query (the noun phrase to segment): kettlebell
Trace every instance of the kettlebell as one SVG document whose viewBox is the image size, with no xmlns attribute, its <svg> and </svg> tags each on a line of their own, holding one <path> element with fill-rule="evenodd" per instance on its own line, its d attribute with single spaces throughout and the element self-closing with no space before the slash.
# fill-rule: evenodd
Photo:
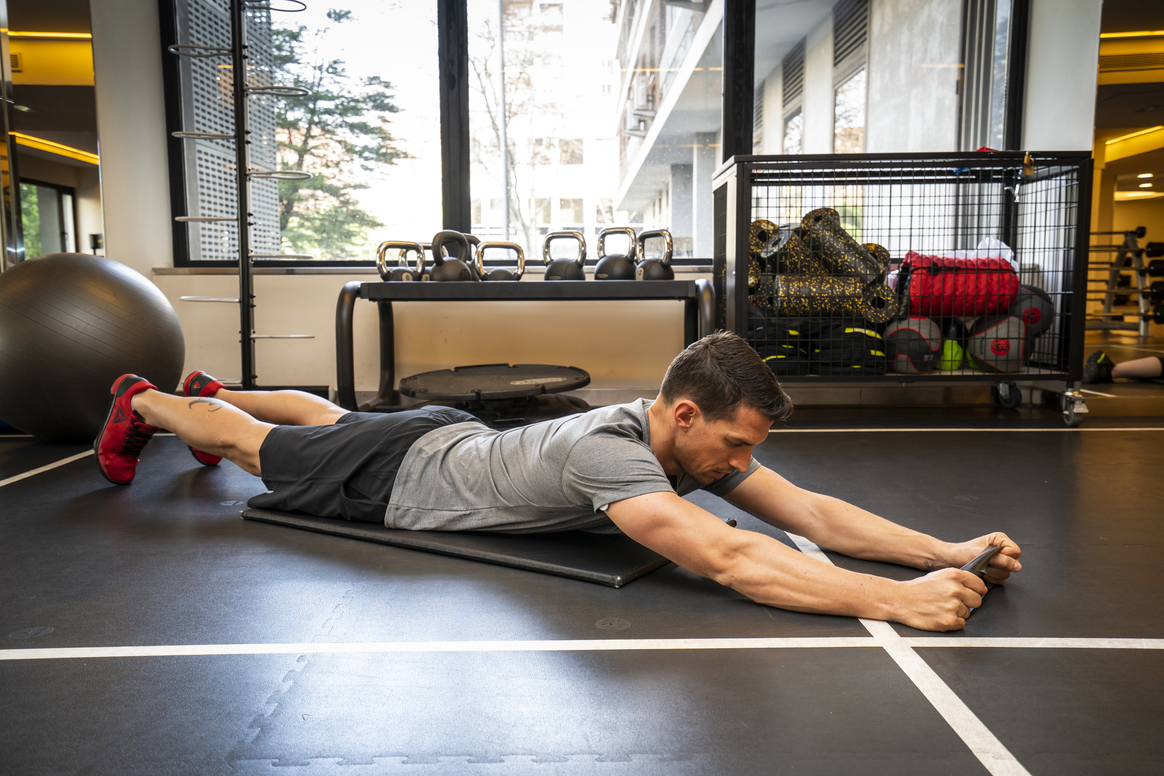
<svg viewBox="0 0 1164 776">
<path fill-rule="evenodd" d="M 484 241 L 477 245 L 475 257 L 475 270 L 482 281 L 516 281 L 520 280 L 524 272 L 525 265 L 524 252 L 520 245 L 512 242 L 496 241 Z M 517 260 L 515 269 L 500 267 L 487 270 L 484 265 L 484 254 L 489 248 L 509 250 L 516 254 Z"/>
<path fill-rule="evenodd" d="M 545 237 L 543 243 L 543 258 L 547 268 L 544 276 L 544 280 L 585 280 L 584 266 L 586 255 L 586 244 L 584 235 L 576 231 L 549 232 Z M 576 259 L 559 259 L 551 260 L 550 246 L 553 241 L 560 239 L 572 239 L 578 243 L 578 255 Z"/>
<path fill-rule="evenodd" d="M 660 258 L 644 259 L 637 265 L 635 272 L 635 280 L 674 280 L 674 270 L 670 264 L 673 254 L 673 241 L 670 233 L 667 229 L 644 230 L 638 237 L 638 252 L 640 256 L 645 256 L 645 244 L 648 239 L 662 238 L 664 242 L 663 254 Z"/>
<path fill-rule="evenodd" d="M 634 230 L 628 227 L 610 227 L 600 231 L 598 238 L 598 253 L 600 258 L 595 266 L 594 274 L 595 280 L 629 280 L 634 279 L 636 271 L 634 260 L 636 255 L 636 238 Z M 625 254 L 617 254 L 607 255 L 605 249 L 605 238 L 610 234 L 626 235 L 629 239 L 629 246 Z"/>
<path fill-rule="evenodd" d="M 419 281 L 424 275 L 424 268 L 425 264 L 424 249 L 419 243 L 404 241 L 384 241 L 377 249 L 377 266 L 378 272 L 383 281 Z M 395 249 L 400 251 L 398 258 L 398 266 L 388 266 L 386 260 L 387 251 Z M 416 270 L 409 269 L 405 264 L 405 257 L 410 252 L 416 253 Z"/>
<path fill-rule="evenodd" d="M 467 257 L 459 257 L 469 264 L 475 275 L 475 279 L 479 280 L 483 279 L 477 271 L 475 260 L 474 261 L 477 248 L 482 241 L 479 237 L 470 233 L 464 233 L 469 245 L 469 253 Z"/>
<path fill-rule="evenodd" d="M 471 261 L 471 253 L 466 235 L 453 230 L 443 230 L 434 235 L 432 239 L 432 248 L 434 264 L 430 272 L 430 280 L 435 281 L 474 281 L 478 278 L 468 261 Z M 456 242 L 458 246 L 458 251 L 455 257 L 448 255 L 444 246 L 449 241 Z"/>
</svg>

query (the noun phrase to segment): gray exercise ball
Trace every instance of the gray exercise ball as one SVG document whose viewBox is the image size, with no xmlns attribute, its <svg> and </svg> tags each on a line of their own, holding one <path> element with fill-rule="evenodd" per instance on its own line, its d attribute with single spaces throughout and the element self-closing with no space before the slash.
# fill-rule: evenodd
<svg viewBox="0 0 1164 776">
<path fill-rule="evenodd" d="M 104 420 L 114 379 L 127 372 L 141 375 L 164 391 L 173 391 L 181 380 L 185 354 L 184 338 L 176 313 L 166 297 L 142 275 L 118 262 L 98 256 L 62 253 L 22 262 L 0 274 L 0 419 L 20 430 L 55 443 L 92 441 Z"/>
</svg>

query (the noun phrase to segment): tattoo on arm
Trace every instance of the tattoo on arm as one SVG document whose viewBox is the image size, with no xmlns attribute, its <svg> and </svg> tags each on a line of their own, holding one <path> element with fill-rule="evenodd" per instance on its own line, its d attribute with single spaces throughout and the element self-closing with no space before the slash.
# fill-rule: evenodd
<svg viewBox="0 0 1164 776">
<path fill-rule="evenodd" d="M 208 412 L 212 413 L 222 409 L 223 403 L 217 400 L 202 398 L 198 398 L 188 403 L 188 408 L 194 408 L 195 405 L 202 404 L 206 404 L 211 405 L 208 410 Z"/>
<path fill-rule="evenodd" d="M 932 571 L 935 567 L 932 561 L 926 560 L 924 564 L 927 571 Z"/>
</svg>

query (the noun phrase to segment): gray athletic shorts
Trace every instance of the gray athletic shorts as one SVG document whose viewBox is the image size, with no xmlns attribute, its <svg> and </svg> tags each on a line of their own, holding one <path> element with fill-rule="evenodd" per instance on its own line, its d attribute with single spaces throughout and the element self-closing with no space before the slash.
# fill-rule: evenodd
<svg viewBox="0 0 1164 776">
<path fill-rule="evenodd" d="M 396 413 L 348 413 L 331 426 L 278 426 L 271 430 L 261 446 L 259 454 L 262 480 L 270 490 L 247 501 L 250 507 L 375 523 L 382 523 L 400 464 L 411 445 L 429 431 L 451 424 L 480 421 L 470 414 L 453 408 L 430 406 Z"/>
</svg>

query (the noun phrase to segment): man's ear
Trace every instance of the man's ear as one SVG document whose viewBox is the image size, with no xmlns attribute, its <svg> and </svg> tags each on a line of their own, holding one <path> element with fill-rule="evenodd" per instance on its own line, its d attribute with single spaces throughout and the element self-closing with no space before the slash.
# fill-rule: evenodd
<svg viewBox="0 0 1164 776">
<path fill-rule="evenodd" d="M 688 399 L 681 398 L 677 400 L 672 410 L 676 423 L 679 428 L 686 429 L 690 428 L 700 411 L 696 404 Z"/>
</svg>

